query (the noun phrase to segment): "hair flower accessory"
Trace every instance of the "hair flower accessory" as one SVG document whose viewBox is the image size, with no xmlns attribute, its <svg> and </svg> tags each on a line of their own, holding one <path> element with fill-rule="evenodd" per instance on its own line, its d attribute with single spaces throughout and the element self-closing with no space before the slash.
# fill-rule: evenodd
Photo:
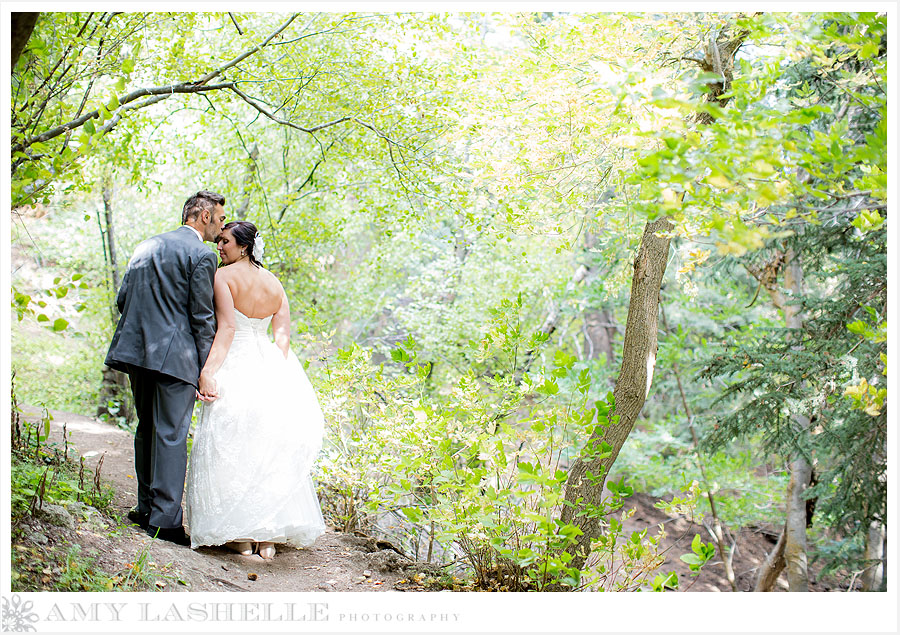
<svg viewBox="0 0 900 635">
<path fill-rule="evenodd" d="M 261 235 L 258 231 L 254 239 L 253 249 L 253 253 L 254 257 L 257 261 L 262 262 L 263 258 L 265 245 Z"/>
</svg>

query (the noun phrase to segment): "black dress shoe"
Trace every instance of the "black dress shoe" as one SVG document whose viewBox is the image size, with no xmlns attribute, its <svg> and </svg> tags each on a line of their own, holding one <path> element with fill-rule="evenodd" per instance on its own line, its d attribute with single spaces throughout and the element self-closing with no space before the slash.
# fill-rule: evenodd
<svg viewBox="0 0 900 635">
<path fill-rule="evenodd" d="M 159 528 L 149 524 L 145 532 L 152 537 L 171 542 L 183 546 L 191 546 L 190 536 L 184 532 L 184 527 L 168 528 Z"/>
<path fill-rule="evenodd" d="M 128 512 L 127 517 L 130 521 L 145 530 L 149 527 L 149 512 L 141 512 L 136 509 L 133 509 Z"/>
</svg>

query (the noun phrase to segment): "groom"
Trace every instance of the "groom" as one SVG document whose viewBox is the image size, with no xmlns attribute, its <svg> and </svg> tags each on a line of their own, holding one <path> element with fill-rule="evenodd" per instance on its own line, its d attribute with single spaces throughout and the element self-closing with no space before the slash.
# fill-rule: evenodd
<svg viewBox="0 0 900 635">
<path fill-rule="evenodd" d="M 183 208 L 182 227 L 147 239 L 134 250 L 117 296 L 117 305 L 121 314 L 105 363 L 129 375 L 138 421 L 134 440 L 136 477 L 138 482 L 138 505 L 128 515 L 129 519 L 144 528 L 149 535 L 189 547 L 191 538 L 184 532 L 181 507 L 187 459 L 187 439 L 200 371 L 210 351 L 216 328 L 213 298 L 213 285 L 217 262 L 214 252 L 204 245 L 202 241 L 215 242 L 220 236 L 225 217 L 223 195 L 201 190 L 187 200 Z"/>
</svg>

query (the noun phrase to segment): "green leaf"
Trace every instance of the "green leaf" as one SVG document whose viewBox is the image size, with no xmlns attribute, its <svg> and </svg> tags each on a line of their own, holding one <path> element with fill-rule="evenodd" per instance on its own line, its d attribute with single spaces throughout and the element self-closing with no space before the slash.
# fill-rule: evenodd
<svg viewBox="0 0 900 635">
<path fill-rule="evenodd" d="M 420 509 L 412 507 L 405 507 L 401 508 L 401 512 L 406 516 L 408 520 L 415 523 L 423 521 L 424 516 Z"/>
<path fill-rule="evenodd" d="M 67 328 L 69 323 L 63 318 L 59 318 L 55 320 L 52 327 L 54 331 L 61 331 Z"/>
<path fill-rule="evenodd" d="M 695 554 L 692 553 L 688 554 L 684 554 L 680 556 L 681 560 L 690 565 L 694 565 L 698 566 L 703 564 L 706 562 Z"/>
<path fill-rule="evenodd" d="M 859 50 L 858 54 L 858 58 L 861 60 L 870 59 L 878 54 L 879 50 L 879 44 L 873 41 L 869 41 L 864 44 Z"/>
<path fill-rule="evenodd" d="M 694 553 L 698 553 L 701 545 L 701 539 L 699 534 L 696 534 L 693 539 L 691 545 L 692 550 Z"/>
<path fill-rule="evenodd" d="M 733 186 L 732 182 L 723 175 L 721 174 L 712 174 L 704 178 L 706 182 L 720 189 L 728 189 Z"/>
<path fill-rule="evenodd" d="M 847 330 L 856 335 L 865 336 L 869 331 L 868 326 L 861 320 L 857 320 L 847 325 Z"/>
<path fill-rule="evenodd" d="M 550 379 L 546 380 L 536 389 L 538 393 L 550 396 L 554 395 L 559 393 L 559 388 L 555 381 Z"/>
<path fill-rule="evenodd" d="M 671 572 L 667 574 L 659 573 L 650 584 L 655 592 L 663 592 L 666 588 L 677 589 L 678 587 L 678 578 L 676 572 Z"/>
<path fill-rule="evenodd" d="M 558 367 L 568 369 L 572 367 L 577 360 L 576 356 L 568 353 L 562 350 L 557 350 L 554 356 L 554 365 Z"/>
</svg>

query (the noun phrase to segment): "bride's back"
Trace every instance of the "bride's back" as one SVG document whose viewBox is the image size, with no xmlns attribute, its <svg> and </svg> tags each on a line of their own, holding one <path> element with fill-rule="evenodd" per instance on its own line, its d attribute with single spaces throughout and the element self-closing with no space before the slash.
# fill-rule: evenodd
<svg viewBox="0 0 900 635">
<path fill-rule="evenodd" d="M 219 273 L 224 276 L 232 295 L 235 308 L 247 317 L 256 318 L 264 318 L 275 314 L 281 306 L 284 292 L 280 283 L 274 275 L 261 267 L 254 266 L 249 263 L 221 268 Z"/>
</svg>

